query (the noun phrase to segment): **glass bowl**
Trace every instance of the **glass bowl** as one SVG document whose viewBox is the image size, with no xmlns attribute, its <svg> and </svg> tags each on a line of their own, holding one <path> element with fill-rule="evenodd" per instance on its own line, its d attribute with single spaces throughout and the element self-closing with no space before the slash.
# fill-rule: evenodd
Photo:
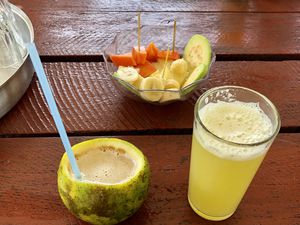
<svg viewBox="0 0 300 225">
<path fill-rule="evenodd" d="M 108 46 L 104 52 L 104 59 L 107 70 L 116 86 L 124 95 L 136 100 L 161 105 L 177 101 L 184 101 L 195 91 L 198 85 L 209 77 L 209 74 L 216 57 L 213 50 L 211 56 L 211 62 L 205 76 L 201 79 L 194 82 L 183 88 L 176 90 L 151 89 L 151 90 L 140 89 L 130 84 L 114 75 L 118 68 L 112 63 L 109 57 L 112 54 L 123 54 L 127 52 L 131 52 L 133 46 L 137 46 L 138 38 L 137 29 L 131 29 L 131 30 L 119 33 L 113 40 L 113 42 Z M 172 48 L 173 26 L 141 26 L 141 46 L 147 46 L 150 42 L 154 42 L 157 47 L 161 50 L 173 49 Z M 192 36 L 191 31 L 186 27 L 177 27 L 176 32 L 176 49 L 182 57 L 185 45 Z M 152 93 L 162 97 L 155 101 L 150 100 L 146 96 Z"/>
</svg>

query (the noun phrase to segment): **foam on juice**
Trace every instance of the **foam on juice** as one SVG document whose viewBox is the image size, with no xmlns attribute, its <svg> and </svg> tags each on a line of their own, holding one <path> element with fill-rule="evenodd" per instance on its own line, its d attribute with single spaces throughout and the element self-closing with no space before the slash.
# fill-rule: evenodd
<svg viewBox="0 0 300 225">
<path fill-rule="evenodd" d="M 78 157 L 78 165 L 82 173 L 82 179 L 91 182 L 95 182 L 108 184 L 112 184 L 121 183 L 134 175 L 135 167 L 135 162 L 125 153 L 121 151 L 117 150 L 113 148 L 107 148 L 102 149 L 96 149 L 90 150 L 84 154 Z"/>
<path fill-rule="evenodd" d="M 270 119 L 261 109 L 257 103 L 246 103 L 237 101 L 231 102 L 218 101 L 217 103 L 209 103 L 199 110 L 198 114 L 202 122 L 207 129 L 218 137 L 224 140 L 236 143 L 245 144 L 251 144 L 263 141 L 272 135 L 273 131 L 273 127 Z M 200 143 L 202 143 L 207 150 L 214 154 L 224 158 L 240 159 L 240 160 L 252 158 L 264 153 L 268 149 L 265 145 L 253 146 L 249 147 L 241 145 L 231 145 L 214 138 L 201 128 L 199 125 L 195 134 Z"/>
</svg>

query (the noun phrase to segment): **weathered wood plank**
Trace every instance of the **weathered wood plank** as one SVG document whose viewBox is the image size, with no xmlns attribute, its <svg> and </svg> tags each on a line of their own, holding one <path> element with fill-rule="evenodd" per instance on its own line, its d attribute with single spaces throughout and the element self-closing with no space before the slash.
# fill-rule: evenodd
<svg viewBox="0 0 300 225">
<path fill-rule="evenodd" d="M 87 11 L 154 11 L 174 11 L 187 12 L 191 11 L 198 12 L 300 12 L 300 4 L 298 0 L 284 1 L 278 0 L 268 1 L 250 0 L 252 1 L 218 0 L 204 0 L 200 1 L 188 0 L 175 0 L 171 1 L 157 0 L 152 1 L 134 0 L 128 0 L 124 1 L 120 0 L 100 0 L 78 1 L 65 0 L 61 1 L 31 0 L 31 1 L 12 0 L 11 2 L 22 7 L 26 10 L 44 11 L 45 9 L 56 10 L 63 9 L 71 11 L 81 10 L 83 9 Z"/>
<path fill-rule="evenodd" d="M 300 127 L 300 78 L 296 75 L 300 73 L 300 61 L 266 62 L 243 62 L 236 61 L 232 62 L 216 62 L 213 67 L 210 78 L 202 84 L 196 92 L 186 101 L 163 106 L 157 106 L 134 101 L 123 96 L 111 81 L 110 77 L 105 71 L 103 63 L 45 63 L 44 65 L 56 99 L 68 132 L 74 134 L 112 134 L 116 132 L 129 134 L 142 132 L 147 133 L 159 132 L 163 130 L 173 131 L 192 128 L 193 114 L 193 107 L 198 97 L 206 90 L 215 86 L 228 85 L 236 85 L 248 87 L 256 90 L 269 97 L 272 102 L 276 105 L 280 113 L 283 127 Z M 36 78 L 35 78 L 24 96 L 16 106 L 5 116 L 0 121 L 0 135 L 44 135 L 56 133 L 52 120 Z"/>
<path fill-rule="evenodd" d="M 165 24 L 177 17 L 177 26 L 188 27 L 188 32 L 192 34 L 201 33 L 206 36 L 210 40 L 215 51 L 219 55 L 226 56 L 237 55 L 241 60 L 245 59 L 242 55 L 255 55 L 271 57 L 275 55 L 288 58 L 294 55 L 300 58 L 300 26 L 298 22 L 300 19 L 300 14 L 296 13 L 189 13 L 153 13 L 147 12 L 142 14 L 142 25 L 154 25 Z M 27 12 L 33 23 L 35 32 L 35 38 L 41 55 L 46 56 L 90 55 L 99 56 L 104 49 L 111 43 L 113 38 L 117 33 L 131 29 L 136 27 L 136 12 L 113 12 L 87 11 L 83 9 L 74 10 L 61 8 L 55 10 L 46 8 L 44 10 L 29 11 Z M 180 38 L 179 32 L 176 39 Z"/>
<path fill-rule="evenodd" d="M 57 190 L 56 173 L 63 150 L 59 138 L 5 138 L 0 140 L 0 169 L 1 173 L 0 180 L 0 224 L 37 225 L 74 225 L 84 224 L 69 213 L 60 200 Z M 124 136 L 120 138 L 130 141 L 140 148 L 148 158 L 152 169 L 150 192 L 148 198 L 140 210 L 133 217 L 121 224 L 138 224 L 142 225 L 159 224 L 171 225 L 182 224 L 215 224 L 198 217 L 188 205 L 187 196 L 189 163 L 191 136 Z M 235 225 L 240 224 L 247 225 L 260 224 L 269 225 L 298 224 L 299 220 L 300 194 L 300 184 L 299 180 L 300 140 L 299 134 L 279 134 L 235 214 L 229 219 L 222 222 L 222 224 Z M 70 138 L 73 144 L 88 139 L 87 137 Z"/>
</svg>

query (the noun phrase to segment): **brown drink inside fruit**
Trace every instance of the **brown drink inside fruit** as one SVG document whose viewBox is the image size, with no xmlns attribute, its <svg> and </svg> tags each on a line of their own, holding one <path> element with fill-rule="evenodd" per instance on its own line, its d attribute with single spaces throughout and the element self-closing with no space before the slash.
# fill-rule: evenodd
<svg viewBox="0 0 300 225">
<path fill-rule="evenodd" d="M 135 164 L 128 154 L 126 154 L 123 150 L 106 147 L 107 148 L 92 149 L 83 154 L 78 157 L 78 165 L 83 175 L 83 180 L 86 180 L 90 182 L 98 182 L 102 183 L 111 184 L 121 183 L 128 179 L 134 175 L 135 168 Z"/>
</svg>

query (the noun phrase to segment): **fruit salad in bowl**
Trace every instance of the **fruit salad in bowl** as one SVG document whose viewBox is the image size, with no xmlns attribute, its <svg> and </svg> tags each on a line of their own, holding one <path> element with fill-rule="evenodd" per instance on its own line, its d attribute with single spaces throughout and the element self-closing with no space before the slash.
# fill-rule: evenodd
<svg viewBox="0 0 300 225">
<path fill-rule="evenodd" d="M 206 37 L 199 34 L 191 35 L 187 29 L 177 28 L 178 36 L 176 40 L 176 45 L 173 44 L 173 48 L 169 48 L 172 44 L 172 37 L 169 30 L 164 27 L 146 27 L 141 28 L 142 34 L 147 34 L 142 39 L 140 47 L 136 45 L 138 37 L 135 30 L 121 33 L 117 35 L 112 43 L 104 52 L 104 58 L 108 72 L 112 75 L 112 79 L 124 94 L 134 99 L 144 101 L 155 104 L 165 104 L 181 100 L 185 100 L 197 87 L 202 81 L 208 78 L 211 66 L 215 60 L 215 56 L 211 48 L 210 43 Z"/>
</svg>

